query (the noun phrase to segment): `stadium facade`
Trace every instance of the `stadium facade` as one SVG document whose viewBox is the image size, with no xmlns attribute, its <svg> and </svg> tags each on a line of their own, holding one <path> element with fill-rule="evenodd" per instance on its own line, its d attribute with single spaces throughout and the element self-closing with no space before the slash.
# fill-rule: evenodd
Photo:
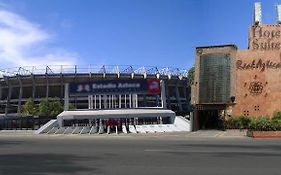
<svg viewBox="0 0 281 175">
<path fill-rule="evenodd" d="M 190 107 L 189 103 L 190 99 L 190 92 L 187 77 L 187 71 L 183 70 L 167 68 L 148 67 L 118 66 L 87 66 L 83 67 L 77 66 L 47 66 L 37 67 L 23 67 L 1 70 L 2 77 L 0 79 L 0 113 L 8 115 L 9 114 L 21 114 L 22 106 L 28 98 L 32 98 L 35 103 L 39 103 L 43 98 L 48 98 L 57 97 L 64 101 L 65 85 L 69 83 L 77 83 L 114 80 L 130 80 L 157 79 L 163 81 L 165 85 L 165 91 L 167 108 L 179 113 L 188 114 L 190 111 Z M 100 94 L 93 98 L 103 98 L 101 106 L 95 108 L 103 109 L 118 108 L 120 107 L 109 105 L 109 100 L 118 101 L 122 98 L 122 104 L 121 108 L 134 108 L 133 103 L 129 103 L 129 101 L 134 101 L 137 95 L 138 107 L 159 107 L 161 104 L 159 94 L 154 95 L 144 94 L 131 94 L 122 93 L 121 97 L 117 92 L 112 94 L 108 93 Z M 76 109 L 89 109 L 89 96 L 73 96 L 68 100 L 74 105 Z M 127 103 L 124 102 L 126 97 Z"/>
</svg>

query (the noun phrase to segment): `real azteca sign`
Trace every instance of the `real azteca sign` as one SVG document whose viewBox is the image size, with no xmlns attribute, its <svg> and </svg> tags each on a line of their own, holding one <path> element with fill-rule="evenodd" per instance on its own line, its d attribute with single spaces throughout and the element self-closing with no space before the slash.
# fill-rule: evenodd
<svg viewBox="0 0 281 175">
<path fill-rule="evenodd" d="M 140 93 L 159 94 L 161 90 L 160 85 L 160 81 L 156 79 L 141 79 L 137 80 L 108 80 L 91 82 L 83 83 L 70 83 L 69 85 L 69 89 L 70 95 L 75 96 L 91 95 L 98 94 L 119 94 Z"/>
<path fill-rule="evenodd" d="M 280 69 L 281 67 L 281 62 L 274 62 L 270 60 L 267 60 L 265 61 L 261 59 L 255 60 L 255 59 L 250 62 L 244 62 L 241 60 L 237 60 L 236 64 L 236 68 L 242 70 L 256 70 L 256 69 L 261 71 L 262 72 L 266 69 Z"/>
</svg>

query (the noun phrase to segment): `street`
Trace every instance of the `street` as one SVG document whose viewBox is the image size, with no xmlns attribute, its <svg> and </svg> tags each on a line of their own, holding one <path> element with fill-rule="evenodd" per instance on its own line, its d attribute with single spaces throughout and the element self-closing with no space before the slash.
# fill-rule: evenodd
<svg viewBox="0 0 281 175">
<path fill-rule="evenodd" d="M 280 166 L 281 158 L 281 139 L 253 139 L 245 137 L 231 137 L 227 138 L 215 137 L 185 137 L 184 134 L 177 136 L 170 135 L 164 136 L 103 136 L 99 137 L 77 136 L 10 136 L 0 136 L 0 174 L 6 175 L 55 174 L 81 175 L 86 174 L 122 175 L 126 174 L 131 175 L 140 175 L 159 174 L 163 175 L 190 174 L 195 175 L 210 174 L 215 175 L 236 174 L 259 175 L 280 174 L 281 170 Z"/>
</svg>

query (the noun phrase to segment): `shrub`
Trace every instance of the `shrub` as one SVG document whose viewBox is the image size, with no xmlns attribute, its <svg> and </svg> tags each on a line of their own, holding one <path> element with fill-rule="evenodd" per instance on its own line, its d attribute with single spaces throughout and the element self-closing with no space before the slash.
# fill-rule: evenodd
<svg viewBox="0 0 281 175">
<path fill-rule="evenodd" d="M 275 120 L 277 119 L 271 121 L 271 123 L 272 127 L 274 131 L 281 131 L 281 120 Z"/>
<path fill-rule="evenodd" d="M 250 119 L 249 118 L 244 116 L 240 116 L 237 120 L 236 123 L 237 121 L 237 128 L 242 129 L 248 129 L 249 127 Z"/>
<path fill-rule="evenodd" d="M 242 116 L 237 117 L 233 116 L 235 117 L 229 118 L 226 122 L 225 120 L 225 125 L 227 129 L 248 129 L 249 127 L 250 119 L 248 117 Z"/>
<path fill-rule="evenodd" d="M 260 117 L 262 118 L 252 118 L 250 121 L 249 125 L 249 129 L 255 131 L 273 131 L 274 129 L 274 127 L 273 127 L 270 119 L 265 117 Z"/>
</svg>

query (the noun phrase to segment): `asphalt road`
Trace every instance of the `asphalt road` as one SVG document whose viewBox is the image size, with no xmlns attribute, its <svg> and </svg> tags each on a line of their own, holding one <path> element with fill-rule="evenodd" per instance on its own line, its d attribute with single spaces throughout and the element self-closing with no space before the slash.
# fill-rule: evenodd
<svg viewBox="0 0 281 175">
<path fill-rule="evenodd" d="M 239 174 L 256 175 L 262 175 L 281 174 L 281 139 L 261 139 L 239 138 L 194 138 L 178 137 L 174 140 L 173 136 L 165 137 L 70 137 L 0 137 L 0 175 L 39 175 L 54 174 L 81 175 L 85 174 L 124 175 L 173 175 L 180 174 L 184 175 L 188 174 L 197 175 L 211 174 L 216 175 L 235 175 Z"/>
</svg>

